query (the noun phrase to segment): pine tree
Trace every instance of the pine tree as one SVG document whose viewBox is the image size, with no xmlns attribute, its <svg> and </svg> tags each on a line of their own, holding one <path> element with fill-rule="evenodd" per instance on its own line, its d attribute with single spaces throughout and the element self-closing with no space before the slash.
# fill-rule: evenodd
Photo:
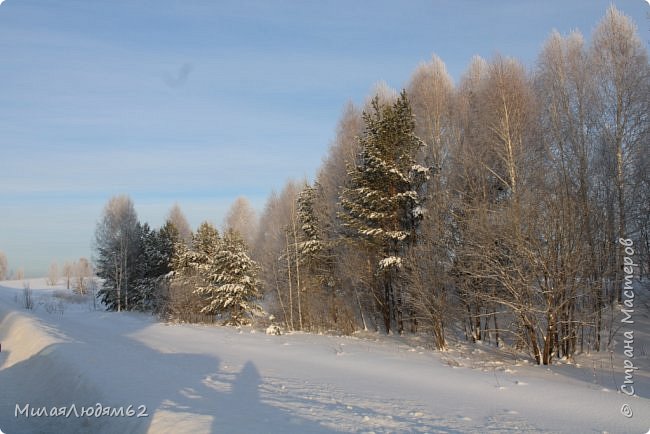
<svg viewBox="0 0 650 434">
<path fill-rule="evenodd" d="M 360 152 L 356 166 L 348 165 L 349 184 L 342 192 L 340 203 L 344 211 L 339 214 L 350 237 L 363 240 L 369 248 L 375 249 L 381 259 L 376 263 L 378 276 L 383 285 L 382 313 L 386 331 L 390 332 L 393 322 L 397 325 L 398 332 L 402 333 L 402 298 L 397 278 L 406 248 L 415 242 L 417 226 L 423 214 L 421 189 L 428 177 L 429 169 L 416 164 L 415 155 L 425 144 L 414 134 L 415 123 L 405 91 L 392 105 L 381 105 L 377 97 L 372 101 L 371 112 L 364 112 L 365 131 L 359 139 Z"/>
</svg>

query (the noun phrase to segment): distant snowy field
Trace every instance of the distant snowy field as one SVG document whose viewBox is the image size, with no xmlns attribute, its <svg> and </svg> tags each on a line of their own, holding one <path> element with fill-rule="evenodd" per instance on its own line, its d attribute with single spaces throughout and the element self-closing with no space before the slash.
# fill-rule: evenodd
<svg viewBox="0 0 650 434">
<path fill-rule="evenodd" d="M 636 299 L 634 333 L 634 384 L 637 397 L 629 397 L 616 390 L 623 381 L 622 341 L 613 357 L 606 353 L 580 357 L 575 365 L 563 364 L 545 368 L 503 357 L 487 346 L 453 345 L 450 351 L 439 353 L 408 344 L 409 340 L 372 334 L 356 337 L 321 336 L 298 333 L 276 337 L 248 328 L 161 324 L 147 314 L 111 313 L 93 309 L 92 299 L 75 297 L 62 286 L 48 287 L 43 279 L 29 280 L 33 292 L 34 310 L 23 308 L 23 281 L 0 281 L 0 429 L 5 433 L 230 433 L 421 432 L 438 433 L 481 432 L 646 433 L 650 428 L 650 324 L 647 294 Z M 136 412 L 146 412 L 147 417 L 62 417 L 15 417 L 16 408 L 77 409 L 98 404 L 115 409 L 131 405 Z M 632 409 L 633 416 L 627 419 L 620 412 L 625 403 Z"/>
</svg>

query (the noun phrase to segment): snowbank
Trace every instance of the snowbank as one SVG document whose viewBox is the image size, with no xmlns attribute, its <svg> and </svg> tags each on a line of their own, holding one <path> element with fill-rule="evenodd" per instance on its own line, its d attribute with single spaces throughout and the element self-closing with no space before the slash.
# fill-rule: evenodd
<svg viewBox="0 0 650 434">
<path fill-rule="evenodd" d="M 36 324 L 37 320 L 25 316 L 15 311 L 9 310 L 6 305 L 0 304 L 0 342 L 2 345 L 2 350 L 0 353 L 0 369 L 6 369 L 25 361 L 43 350 L 47 347 L 61 341 L 53 336 L 46 333 Z"/>
<path fill-rule="evenodd" d="M 97 403 L 106 402 L 103 396 L 92 377 L 81 371 L 66 353 L 69 349 L 70 341 L 67 337 L 38 319 L 20 310 L 21 306 L 16 304 L 17 310 L 9 309 L 13 306 L 0 302 L 0 342 L 2 346 L 0 353 L 0 429 L 8 434 L 19 433 L 50 433 L 54 432 L 69 433 L 107 433 L 116 432 L 107 420 L 90 417 L 81 417 L 82 407 L 93 406 Z M 44 408 L 48 415 L 66 406 L 70 411 L 67 416 L 43 416 Z M 137 427 L 136 421 L 124 420 L 122 426 L 128 431 Z"/>
</svg>

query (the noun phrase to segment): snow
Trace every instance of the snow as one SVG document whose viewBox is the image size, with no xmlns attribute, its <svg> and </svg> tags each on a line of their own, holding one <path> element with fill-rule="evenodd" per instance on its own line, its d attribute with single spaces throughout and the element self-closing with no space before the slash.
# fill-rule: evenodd
<svg viewBox="0 0 650 434">
<path fill-rule="evenodd" d="M 80 303 L 65 302 L 63 313 L 50 313 L 44 308 L 62 288 L 47 288 L 42 281 L 31 281 L 37 306 L 32 312 L 21 307 L 22 282 L 0 282 L 0 430 L 8 434 L 27 432 L 160 433 L 205 433 L 444 432 L 581 432 L 646 433 L 650 427 L 650 365 L 645 353 L 650 321 L 640 310 L 636 318 L 639 370 L 634 373 L 638 397 L 630 398 L 615 392 L 616 386 L 607 383 L 607 368 L 592 369 L 589 358 L 580 361 L 584 368 L 566 364 L 543 368 L 502 357 L 488 345 L 480 346 L 480 353 L 470 354 L 476 347 L 458 345 L 445 352 L 432 352 L 405 339 L 368 333 L 353 337 L 322 336 L 293 332 L 279 336 L 256 333 L 249 327 L 223 327 L 163 324 L 146 314 L 93 311 L 90 299 Z M 14 417 L 15 405 L 28 403 L 33 407 L 92 406 L 146 406 L 147 417 L 37 418 Z M 619 413 L 624 402 L 633 407 L 634 417 L 627 419 Z"/>
<path fill-rule="evenodd" d="M 429 173 L 429 169 L 423 166 L 418 164 L 415 164 L 411 166 L 411 170 L 414 172 L 422 174 L 427 174 Z"/>
<path fill-rule="evenodd" d="M 401 268 L 402 264 L 402 259 L 399 257 L 394 256 L 390 256 L 380 260 L 379 264 L 379 268 L 381 269 L 385 269 L 393 267 L 397 268 Z"/>
</svg>

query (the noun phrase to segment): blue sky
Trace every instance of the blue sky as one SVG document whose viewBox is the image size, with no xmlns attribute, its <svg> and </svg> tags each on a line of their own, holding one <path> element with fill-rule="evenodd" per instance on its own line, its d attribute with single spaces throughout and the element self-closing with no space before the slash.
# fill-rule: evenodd
<svg viewBox="0 0 650 434">
<path fill-rule="evenodd" d="M 441 57 L 456 81 L 475 54 L 488 58 L 497 53 L 517 57 L 531 68 L 543 42 L 554 28 L 563 33 L 579 28 L 587 38 L 611 2 L 595 0 L 507 1 L 291 1 L 7 0 L 0 5 L 0 251 L 5 251 L 12 269 L 23 267 L 28 275 L 44 275 L 50 263 L 90 257 L 94 227 L 111 195 L 126 193 L 132 197 L 141 220 L 160 226 L 173 203 L 178 202 L 194 228 L 204 219 L 220 224 L 229 205 L 240 195 L 246 195 L 259 211 L 272 189 L 280 189 L 288 178 L 313 177 L 335 133 L 337 121 L 346 101 L 363 102 L 376 82 L 383 80 L 398 90 L 405 85 L 418 63 L 429 60 L 434 53 Z M 634 19 L 647 45 L 650 8 L 644 0 L 613 1 L 621 10 Z"/>
</svg>

